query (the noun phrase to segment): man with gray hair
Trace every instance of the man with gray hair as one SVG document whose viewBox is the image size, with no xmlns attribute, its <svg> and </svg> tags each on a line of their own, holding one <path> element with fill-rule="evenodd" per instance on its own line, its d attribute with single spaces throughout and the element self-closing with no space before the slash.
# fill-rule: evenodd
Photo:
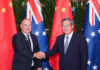
<svg viewBox="0 0 100 70">
<path fill-rule="evenodd" d="M 73 26 L 74 28 L 73 23 L 73 22 L 70 18 L 66 18 L 62 20 L 61 23 L 62 29 L 64 33 L 64 34 L 61 35 L 57 37 L 56 41 L 52 49 L 46 52 L 45 53 L 41 52 L 36 53 L 35 57 L 39 59 L 46 58 L 47 58 L 56 54 L 59 53 L 59 69 L 62 70 L 87 70 L 88 53 L 88 48 L 86 40 L 84 36 L 77 33 L 73 32 Z"/>
<path fill-rule="evenodd" d="M 21 32 L 19 32 L 13 36 L 12 41 L 12 42 L 14 49 L 14 55 L 12 65 L 12 70 L 42 70 L 42 60 L 36 59 L 34 56 L 36 51 L 37 53 L 39 51 L 39 47 L 37 37 L 35 35 L 31 34 L 32 26 L 31 20 L 27 18 L 26 18 L 24 19 L 23 19 L 20 25 L 21 29 Z"/>
</svg>

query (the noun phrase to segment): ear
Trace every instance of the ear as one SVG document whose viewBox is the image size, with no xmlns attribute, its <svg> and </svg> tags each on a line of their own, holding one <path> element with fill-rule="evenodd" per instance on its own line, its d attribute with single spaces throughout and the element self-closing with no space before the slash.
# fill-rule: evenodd
<svg viewBox="0 0 100 70">
<path fill-rule="evenodd" d="M 20 24 L 20 28 L 22 29 L 22 24 Z"/>
<path fill-rule="evenodd" d="M 72 23 L 72 28 L 74 28 L 74 25 Z"/>
</svg>

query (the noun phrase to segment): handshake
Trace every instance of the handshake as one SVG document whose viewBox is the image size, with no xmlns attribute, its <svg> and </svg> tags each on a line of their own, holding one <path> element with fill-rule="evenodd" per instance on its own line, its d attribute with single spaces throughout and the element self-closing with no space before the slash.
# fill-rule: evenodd
<svg viewBox="0 0 100 70">
<path fill-rule="evenodd" d="M 34 58 L 35 56 L 38 60 L 39 59 L 45 58 L 45 53 L 38 51 L 40 52 L 35 53 Z"/>
</svg>

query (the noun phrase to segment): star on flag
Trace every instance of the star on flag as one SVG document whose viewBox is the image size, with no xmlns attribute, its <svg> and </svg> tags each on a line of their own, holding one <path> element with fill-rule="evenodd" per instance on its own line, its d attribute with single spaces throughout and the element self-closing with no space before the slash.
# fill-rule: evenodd
<svg viewBox="0 0 100 70">
<path fill-rule="evenodd" d="M 69 1 L 69 5 L 71 8 L 71 3 Z"/>
<path fill-rule="evenodd" d="M 57 7 L 55 7 L 55 11 L 57 11 Z"/>
<path fill-rule="evenodd" d="M 6 8 L 3 8 L 1 11 L 4 13 L 5 11 L 6 13 Z"/>
<path fill-rule="evenodd" d="M 43 69 L 45 70 L 50 70 L 47 68 L 47 67 Z"/>
<path fill-rule="evenodd" d="M 90 40 L 90 39 L 88 37 L 86 40 L 88 44 Z"/>
<path fill-rule="evenodd" d="M 38 36 L 39 36 L 39 33 L 36 29 L 35 35 Z"/>
<path fill-rule="evenodd" d="M 12 1 L 11 3 L 10 1 L 8 6 L 12 7 Z"/>
<path fill-rule="evenodd" d="M 65 12 L 65 9 L 67 9 L 62 7 L 61 11 L 63 12 L 61 13 Z"/>
<path fill-rule="evenodd" d="M 45 31 L 41 33 L 44 33 L 41 35 L 46 36 L 46 32 Z"/>
<path fill-rule="evenodd" d="M 92 63 L 89 59 L 87 63 L 89 65 Z"/>
<path fill-rule="evenodd" d="M 97 70 L 97 67 L 99 67 L 95 65 L 91 68 L 93 68 L 93 70 Z"/>
<path fill-rule="evenodd" d="M 91 36 L 93 37 L 96 36 L 95 32 L 91 32 Z"/>
<path fill-rule="evenodd" d="M 100 35 L 100 27 L 99 30 L 97 30 L 99 33 Z"/>
</svg>

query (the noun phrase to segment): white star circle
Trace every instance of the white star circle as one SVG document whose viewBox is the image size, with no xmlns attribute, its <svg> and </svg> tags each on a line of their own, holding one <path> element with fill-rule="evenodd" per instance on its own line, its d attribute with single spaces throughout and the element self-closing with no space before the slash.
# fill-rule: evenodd
<svg viewBox="0 0 100 70">
<path fill-rule="evenodd" d="M 38 36 L 39 36 L 39 33 L 36 29 L 35 35 Z"/>
<path fill-rule="evenodd" d="M 89 59 L 87 63 L 89 65 L 92 63 Z"/>
<path fill-rule="evenodd" d="M 93 37 L 96 36 L 95 32 L 91 32 L 91 36 Z"/>
<path fill-rule="evenodd" d="M 86 40 L 89 44 L 90 39 L 88 38 Z"/>
<path fill-rule="evenodd" d="M 43 69 L 45 70 L 50 70 L 47 68 L 47 67 Z"/>
<path fill-rule="evenodd" d="M 94 65 L 92 68 L 94 69 L 92 70 L 97 70 L 97 67 L 99 67 Z"/>
<path fill-rule="evenodd" d="M 46 36 L 46 32 L 45 31 L 41 33 L 44 33 L 41 35 Z"/>
<path fill-rule="evenodd" d="M 97 30 L 99 33 L 100 35 L 100 27 L 99 30 Z"/>
</svg>

